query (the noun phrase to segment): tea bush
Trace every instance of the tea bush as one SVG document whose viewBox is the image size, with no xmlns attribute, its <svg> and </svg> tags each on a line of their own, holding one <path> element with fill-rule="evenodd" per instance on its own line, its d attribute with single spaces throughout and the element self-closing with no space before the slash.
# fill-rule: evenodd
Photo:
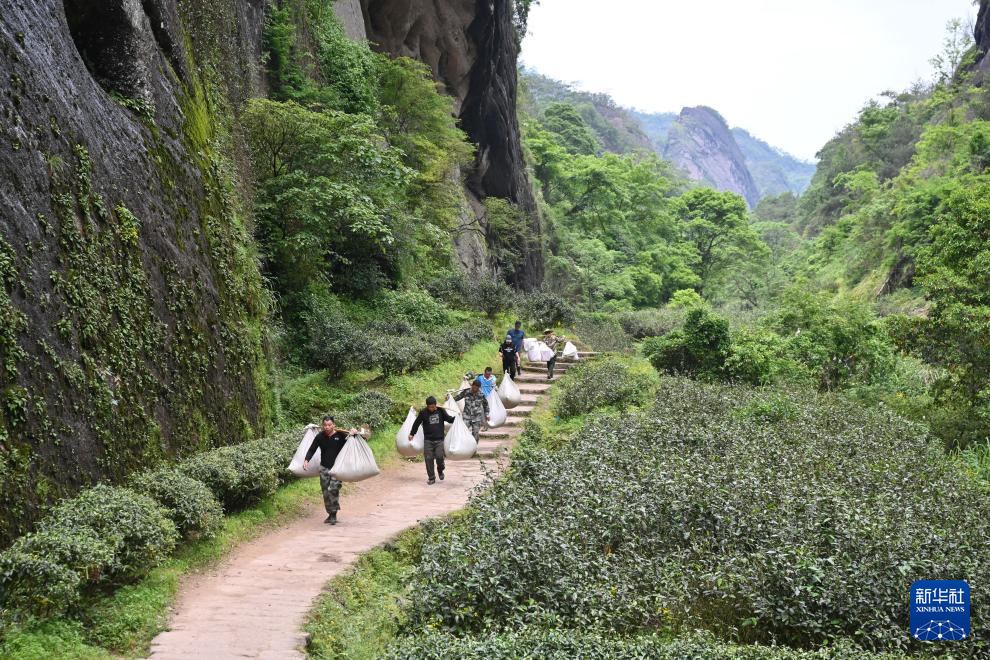
<svg viewBox="0 0 990 660">
<path fill-rule="evenodd" d="M 520 315 L 531 325 L 539 328 L 572 325 L 574 320 L 574 305 L 563 297 L 551 291 L 544 290 L 532 292 L 521 297 L 517 308 Z"/>
<path fill-rule="evenodd" d="M 355 363 L 361 339 L 357 328 L 350 320 L 339 300 L 323 287 L 312 286 L 307 290 L 305 306 L 301 314 L 302 336 L 299 343 L 303 346 L 303 355 L 310 367 L 327 370 L 332 378 L 341 375 Z"/>
<path fill-rule="evenodd" d="M 69 535 L 91 531 L 111 549 L 111 560 L 103 568 L 109 578 L 126 578 L 142 574 L 168 556 L 178 540 L 177 530 L 164 509 L 149 497 L 127 488 L 109 486 L 101 484 L 82 492 L 77 496 L 59 503 L 38 526 L 39 531 Z"/>
<path fill-rule="evenodd" d="M 865 409 L 839 397 L 797 394 L 769 402 L 767 393 L 741 386 L 707 385 L 681 378 L 661 379 L 656 406 L 646 412 L 596 419 L 556 452 L 534 447 L 515 454 L 511 472 L 475 501 L 469 514 L 430 530 L 412 591 L 410 631 L 433 626 L 463 634 L 487 630 L 508 631 L 528 625 L 631 632 L 706 629 L 722 638 L 814 649 L 832 640 L 847 639 L 871 651 L 921 650 L 908 636 L 907 596 L 916 579 L 965 579 L 976 585 L 990 581 L 990 508 L 983 487 L 962 471 L 920 428 L 885 411 Z M 972 600 L 973 635 L 950 650 L 963 655 L 986 655 L 990 599 L 974 589 Z"/>
<path fill-rule="evenodd" d="M 621 353 L 631 352 L 633 348 L 633 342 L 614 315 L 601 313 L 593 314 L 580 314 L 573 324 L 574 329 L 582 341 L 598 351 Z"/>
<path fill-rule="evenodd" d="M 685 310 L 681 308 L 668 308 L 659 309 L 649 309 L 620 313 L 617 318 L 624 331 L 636 339 L 645 339 L 649 337 L 656 337 L 665 335 L 679 328 L 683 324 L 686 314 Z"/>
<path fill-rule="evenodd" d="M 712 635 L 699 632 L 672 640 L 656 635 L 621 636 L 615 634 L 533 627 L 461 637 L 442 632 L 420 635 L 403 641 L 395 646 L 387 656 L 399 660 L 442 660 L 453 657 L 470 660 L 570 660 L 577 658 L 584 660 L 681 660 L 688 657 L 697 660 L 811 660 L 818 659 L 843 660 L 880 658 L 850 644 L 843 643 L 816 651 L 800 651 L 782 647 L 754 645 L 733 645 L 718 641 Z"/>
<path fill-rule="evenodd" d="M 269 443 L 263 440 L 249 442 L 234 446 L 219 448 L 196 455 L 180 463 L 178 468 L 181 473 L 205 484 L 228 512 L 240 509 L 274 493 L 279 483 L 279 477 L 285 466 L 277 452 L 273 451 Z"/>
<path fill-rule="evenodd" d="M 16 617 L 28 614 L 39 616 L 50 616 L 63 613 L 78 602 L 83 587 L 99 580 L 105 569 L 113 563 L 113 549 L 91 529 L 82 528 L 70 531 L 64 530 L 31 533 L 15 541 L 10 548 L 0 554 L 0 608 Z"/>
<path fill-rule="evenodd" d="M 570 369 L 557 388 L 553 402 L 553 411 L 563 419 L 587 413 L 601 407 L 612 407 L 623 411 L 631 406 L 640 405 L 649 401 L 656 387 L 656 374 L 633 369 L 628 362 L 615 358 L 602 358 L 595 361 L 580 363 Z"/>
<path fill-rule="evenodd" d="M 349 401 L 345 410 L 337 414 L 342 426 L 359 426 L 367 423 L 373 429 L 385 426 L 395 414 L 397 405 L 395 401 L 386 393 L 375 390 L 368 390 L 353 396 Z"/>
<path fill-rule="evenodd" d="M 201 482 L 171 468 L 162 468 L 152 472 L 141 474 L 135 478 L 132 485 L 135 490 L 151 497 L 165 509 L 181 535 L 190 539 L 213 536 L 223 525 L 223 510 L 220 503 L 207 486 Z"/>
<path fill-rule="evenodd" d="M 422 291 L 407 291 L 390 291 L 383 295 L 380 307 L 386 318 L 400 319 L 419 329 L 431 329 L 447 324 L 449 320 L 449 314 L 446 308 L 432 296 Z"/>
</svg>

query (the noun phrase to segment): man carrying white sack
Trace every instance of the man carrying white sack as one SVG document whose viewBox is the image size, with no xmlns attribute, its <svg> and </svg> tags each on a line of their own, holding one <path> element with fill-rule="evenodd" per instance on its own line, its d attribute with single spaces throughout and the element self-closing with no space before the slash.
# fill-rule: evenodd
<svg viewBox="0 0 990 660">
<path fill-rule="evenodd" d="M 424 431 L 424 456 L 428 478 L 428 485 L 434 485 L 436 481 L 436 474 L 434 470 L 434 461 L 441 481 L 444 480 L 445 461 L 444 438 L 444 423 L 454 423 L 455 419 L 445 409 L 438 406 L 436 397 L 430 396 L 426 399 L 426 407 L 421 410 L 414 423 L 408 439 L 412 442 L 421 425 Z"/>
<path fill-rule="evenodd" d="M 331 471 L 340 452 L 351 435 L 357 435 L 360 431 L 352 428 L 348 431 L 338 430 L 335 425 L 334 416 L 325 416 L 322 421 L 322 431 L 314 437 L 311 445 L 306 454 L 303 469 L 308 469 L 310 460 L 319 448 L 321 456 L 320 480 L 324 503 L 328 516 L 324 522 L 334 526 L 337 522 L 337 513 L 340 509 L 339 500 L 339 494 L 343 483 L 331 475 Z"/>
<path fill-rule="evenodd" d="M 478 443 L 481 429 L 484 421 L 490 424 L 490 411 L 487 399 L 481 392 L 481 383 L 475 379 L 471 384 L 470 389 L 463 390 L 454 396 L 455 401 L 464 400 L 463 420 Z"/>
</svg>

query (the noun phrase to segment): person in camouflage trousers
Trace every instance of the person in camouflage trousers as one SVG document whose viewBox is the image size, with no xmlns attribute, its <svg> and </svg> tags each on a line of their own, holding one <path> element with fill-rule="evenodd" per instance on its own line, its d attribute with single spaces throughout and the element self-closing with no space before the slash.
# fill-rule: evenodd
<svg viewBox="0 0 990 660">
<path fill-rule="evenodd" d="M 490 423 L 490 411 L 486 397 L 481 394 L 480 382 L 474 380 L 469 389 L 462 390 L 454 397 L 455 401 L 464 400 L 463 420 L 471 431 L 476 441 L 480 440 L 479 436 L 483 423 Z"/>
</svg>

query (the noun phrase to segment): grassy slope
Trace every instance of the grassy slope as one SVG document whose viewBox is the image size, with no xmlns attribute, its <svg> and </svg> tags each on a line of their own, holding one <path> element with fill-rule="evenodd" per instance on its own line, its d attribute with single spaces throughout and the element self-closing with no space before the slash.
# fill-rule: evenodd
<svg viewBox="0 0 990 660">
<path fill-rule="evenodd" d="M 196 542 L 182 548 L 175 556 L 134 585 L 128 585 L 105 597 L 94 599 L 88 606 L 85 624 L 60 619 L 34 623 L 1 632 L 0 657 L 30 660 L 58 658 L 104 658 L 114 654 L 131 657 L 142 655 L 153 638 L 167 624 L 168 608 L 174 601 L 183 575 L 213 565 L 239 545 L 291 520 L 304 512 L 310 504 L 319 501 L 318 489 L 310 479 L 292 482 L 258 505 L 228 517 L 222 532 L 215 538 Z M 478 343 L 459 358 L 422 372 L 395 377 L 384 383 L 374 372 L 356 372 L 345 377 L 336 388 L 324 387 L 325 377 L 310 375 L 296 379 L 316 397 L 324 395 L 332 402 L 345 394 L 372 388 L 383 390 L 404 406 L 419 405 L 428 394 L 442 396 L 446 389 L 457 386 L 466 371 L 492 366 L 497 355 L 495 341 Z M 394 423 L 376 431 L 370 442 L 379 465 L 384 467 L 400 459 L 394 450 L 394 439 L 400 424 Z"/>
</svg>

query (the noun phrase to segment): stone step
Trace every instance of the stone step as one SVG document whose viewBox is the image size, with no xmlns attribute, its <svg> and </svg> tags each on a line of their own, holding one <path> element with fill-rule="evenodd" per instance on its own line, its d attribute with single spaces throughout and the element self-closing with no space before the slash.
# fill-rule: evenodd
<svg viewBox="0 0 990 660">
<path fill-rule="evenodd" d="M 504 425 L 498 428 L 480 432 L 479 437 L 482 440 L 490 439 L 491 440 L 500 440 L 518 437 L 522 432 L 522 428 L 518 426 L 510 427 Z"/>
<path fill-rule="evenodd" d="M 527 417 L 532 414 L 535 406 L 525 406 L 521 405 L 514 408 L 506 409 L 509 416 L 523 417 Z"/>
<path fill-rule="evenodd" d="M 525 423 L 527 418 L 523 417 L 513 417 L 510 411 L 510 416 L 507 418 L 505 426 L 513 427 L 511 426 L 522 427 Z"/>
<path fill-rule="evenodd" d="M 537 382 L 527 382 L 517 383 L 521 393 L 525 396 L 528 394 L 538 395 L 542 397 L 547 395 L 551 385 L 544 379 L 543 383 Z"/>
</svg>

